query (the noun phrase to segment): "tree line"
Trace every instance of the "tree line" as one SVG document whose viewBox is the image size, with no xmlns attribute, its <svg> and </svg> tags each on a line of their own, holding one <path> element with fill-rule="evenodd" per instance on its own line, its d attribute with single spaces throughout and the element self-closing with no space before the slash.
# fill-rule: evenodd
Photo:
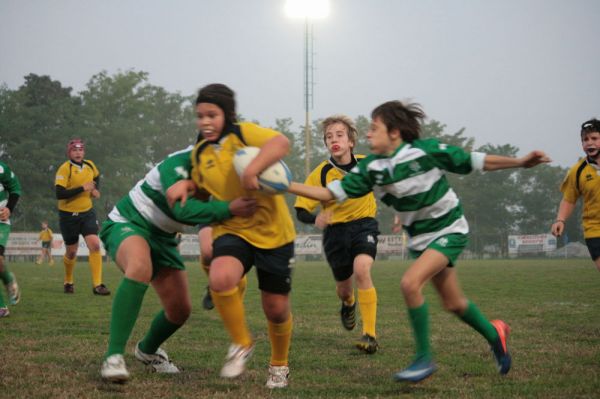
<svg viewBox="0 0 600 399">
<path fill-rule="evenodd" d="M 186 97 L 150 83 L 148 73 L 139 71 L 126 71 L 110 75 L 102 71 L 91 78 L 83 91 L 77 93 L 48 76 L 26 75 L 22 86 L 15 90 L 0 85 L 0 158 L 14 170 L 21 182 L 23 194 L 12 220 L 14 231 L 36 231 L 43 219 L 58 231 L 57 205 L 55 197 L 54 179 L 57 168 L 66 160 L 66 142 L 76 136 L 86 141 L 86 158 L 93 160 L 101 171 L 101 198 L 94 202 L 99 221 L 103 221 L 114 204 L 154 165 L 170 153 L 195 142 L 197 134 L 195 126 L 194 94 Z M 499 251 L 501 255 L 507 251 L 507 235 L 512 234 L 538 234 L 548 232 L 561 197 L 558 188 L 568 169 L 559 166 L 544 165 L 531 169 L 506 170 L 492 173 L 474 172 L 467 176 L 449 175 L 450 182 L 461 199 L 472 232 L 469 247 L 472 252 Z M 519 149 L 511 144 L 474 146 L 475 139 L 467 136 L 464 129 L 448 134 L 445 124 L 431 119 L 423 127 L 423 137 L 437 137 L 447 144 L 458 145 L 470 150 L 515 157 Z M 304 180 L 304 126 L 295 128 L 292 118 L 280 118 L 271 127 L 285 134 L 291 141 L 291 152 L 285 159 L 298 182 Z M 314 167 L 328 156 L 317 121 L 312 122 L 311 159 Z M 369 154 L 365 137 L 370 121 L 364 116 L 357 116 L 355 120 L 359 131 L 359 143 L 355 152 Z M 582 240 L 582 232 L 579 223 L 581 211 L 579 207 L 568 223 L 566 231 L 571 241 Z M 390 233 L 394 211 L 381 204 L 378 217 L 382 233 Z M 318 232 L 313 228 L 297 222 L 298 232 Z M 295 197 L 286 195 L 292 213 Z"/>
</svg>

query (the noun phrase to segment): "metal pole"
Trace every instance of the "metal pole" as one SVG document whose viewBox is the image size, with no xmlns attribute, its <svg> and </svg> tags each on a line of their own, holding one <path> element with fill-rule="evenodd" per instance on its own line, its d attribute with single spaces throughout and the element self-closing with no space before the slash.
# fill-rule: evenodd
<svg viewBox="0 0 600 399">
<path fill-rule="evenodd" d="M 310 87 L 311 83 L 310 74 L 310 60 L 311 56 L 310 45 L 310 41 L 309 18 L 305 17 L 305 43 L 304 82 L 304 96 L 305 118 L 305 171 L 305 178 L 310 174 L 310 150 L 311 146 L 310 143 L 311 139 L 310 112 Z"/>
</svg>

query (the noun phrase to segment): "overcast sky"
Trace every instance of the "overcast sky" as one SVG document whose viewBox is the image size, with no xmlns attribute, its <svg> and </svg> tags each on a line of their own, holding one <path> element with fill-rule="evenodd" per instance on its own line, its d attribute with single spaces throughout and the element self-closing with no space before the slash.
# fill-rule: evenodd
<svg viewBox="0 0 600 399">
<path fill-rule="evenodd" d="M 421 103 L 429 117 L 446 124 L 448 134 L 465 127 L 467 136 L 476 138 L 476 145 L 511 143 L 522 150 L 543 149 L 561 166 L 568 166 L 582 154 L 578 135 L 581 122 L 600 115 L 600 0 L 332 0 L 328 19 L 314 21 L 316 82 L 311 119 L 323 118 L 333 113 L 368 116 L 374 107 L 390 99 L 409 99 Z M 277 118 L 291 117 L 297 126 L 304 123 L 303 96 L 303 22 L 285 17 L 283 0 L 145 0 L 0 0 L 0 81 L 12 89 L 20 87 L 26 74 L 48 75 L 79 93 L 93 75 L 105 69 L 110 74 L 131 69 L 149 72 L 149 82 L 188 96 L 207 83 L 224 82 L 237 92 L 239 113 L 269 126 Z"/>
</svg>

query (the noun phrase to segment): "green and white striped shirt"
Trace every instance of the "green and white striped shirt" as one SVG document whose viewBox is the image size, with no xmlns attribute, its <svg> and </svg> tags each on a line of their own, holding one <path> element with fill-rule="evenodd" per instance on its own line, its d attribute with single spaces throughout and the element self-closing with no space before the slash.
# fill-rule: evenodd
<svg viewBox="0 0 600 399">
<path fill-rule="evenodd" d="M 438 238 L 445 235 L 455 233 L 467 234 L 469 230 L 459 199 L 448 183 L 444 170 L 456 173 L 464 174 L 483 169 L 485 154 L 476 152 L 468 153 L 461 148 L 444 144 L 435 139 L 425 139 L 402 144 L 390 156 L 372 155 L 365 158 L 341 180 L 331 182 L 328 187 L 339 201 L 360 197 L 371 191 L 385 204 L 394 208 L 401 218 L 403 226 L 410 238 L 409 247 L 414 250 L 421 251 Z"/>
<path fill-rule="evenodd" d="M 231 217 L 228 201 L 215 201 L 203 202 L 190 197 L 183 208 L 178 203 L 172 208 L 168 205 L 165 195 L 166 190 L 177 181 L 189 178 L 192 165 L 190 156 L 193 146 L 185 149 L 171 154 L 162 162 L 151 169 L 142 180 L 137 183 L 127 196 L 123 197 L 112 210 L 108 216 L 112 221 L 121 223 L 132 222 L 140 225 L 151 231 L 173 235 L 183 230 L 184 225 L 210 224 Z"/>
<path fill-rule="evenodd" d="M 14 194 L 21 195 L 21 187 L 18 179 L 12 170 L 4 163 L 0 161 L 0 208 L 5 207 L 8 203 L 9 198 L 10 194 Z M 0 221 L 0 223 L 9 224 L 10 226 L 10 218 L 5 221 Z"/>
</svg>

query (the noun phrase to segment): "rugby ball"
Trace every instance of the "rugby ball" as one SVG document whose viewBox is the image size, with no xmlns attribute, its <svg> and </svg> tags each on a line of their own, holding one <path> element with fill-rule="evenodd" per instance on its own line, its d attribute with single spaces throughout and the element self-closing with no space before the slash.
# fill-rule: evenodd
<svg viewBox="0 0 600 399">
<path fill-rule="evenodd" d="M 258 182 L 262 191 L 268 194 L 279 194 L 285 192 L 289 186 L 292 179 L 292 175 L 287 165 L 281 160 L 266 168 L 258 177 Z M 233 159 L 233 164 L 238 176 L 241 176 L 244 170 L 257 155 L 260 151 L 260 148 L 256 147 L 243 147 L 236 152 Z"/>
</svg>

